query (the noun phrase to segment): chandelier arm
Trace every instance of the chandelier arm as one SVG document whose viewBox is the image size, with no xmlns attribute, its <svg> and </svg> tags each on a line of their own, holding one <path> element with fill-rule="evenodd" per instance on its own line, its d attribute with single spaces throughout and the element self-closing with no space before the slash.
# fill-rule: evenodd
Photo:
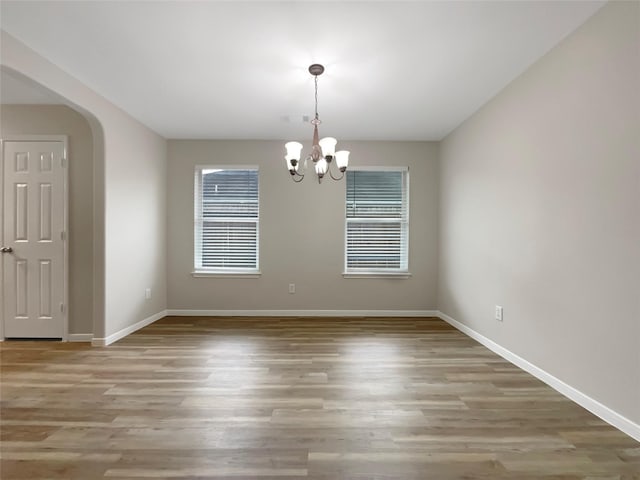
<svg viewBox="0 0 640 480">
<path fill-rule="evenodd" d="M 343 177 L 344 179 L 345 172 L 342 172 L 342 175 L 339 177 L 335 177 L 332 172 L 331 165 L 330 163 L 328 169 L 330 176 L 332 179 L 337 181 L 342 179 Z"/>
<path fill-rule="evenodd" d="M 291 176 L 293 180 L 297 183 L 301 181 L 304 178 L 305 174 L 305 170 L 304 168 L 300 169 L 300 164 L 298 164 L 299 168 L 294 170 L 290 170 Z M 296 180 L 299 176 L 301 180 Z"/>
<path fill-rule="evenodd" d="M 291 175 L 292 180 L 297 183 L 299 183 L 304 179 L 306 170 L 307 169 L 308 159 L 310 158 L 309 154 L 306 158 L 305 156 L 304 162 L 299 162 L 299 168 L 298 170 L 294 170 L 293 175 Z M 302 173 L 299 172 L 301 171 Z"/>
</svg>

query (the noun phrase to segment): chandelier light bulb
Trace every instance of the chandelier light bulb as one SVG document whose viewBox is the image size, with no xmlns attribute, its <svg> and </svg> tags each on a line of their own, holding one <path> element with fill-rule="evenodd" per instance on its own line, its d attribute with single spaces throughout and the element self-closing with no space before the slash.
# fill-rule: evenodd
<svg viewBox="0 0 640 480">
<path fill-rule="evenodd" d="M 327 161 L 323 158 L 321 158 L 315 163 L 315 167 L 316 173 L 320 179 L 321 178 L 326 174 L 326 173 L 328 169 L 328 165 Z"/>
<path fill-rule="evenodd" d="M 285 144 L 286 154 L 285 158 L 288 163 L 292 160 L 297 160 L 299 161 L 301 157 L 301 153 L 303 146 L 301 143 L 294 141 Z"/>
<path fill-rule="evenodd" d="M 333 158 L 335 154 L 335 149 L 337 142 L 336 138 L 330 137 L 326 137 L 319 140 L 319 145 L 322 151 L 322 155 L 328 160 Z"/>
<path fill-rule="evenodd" d="M 340 171 L 344 172 L 346 169 L 348 165 L 348 159 L 350 152 L 346 150 L 342 150 L 335 153 L 335 157 L 336 163 Z"/>
</svg>

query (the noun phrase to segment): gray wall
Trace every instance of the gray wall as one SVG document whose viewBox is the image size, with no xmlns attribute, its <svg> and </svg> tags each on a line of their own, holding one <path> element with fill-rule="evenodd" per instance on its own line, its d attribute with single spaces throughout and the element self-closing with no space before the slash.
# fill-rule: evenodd
<svg viewBox="0 0 640 480">
<path fill-rule="evenodd" d="M 340 142 L 339 147 L 351 150 L 351 165 L 358 166 L 391 165 L 410 167 L 410 249 L 409 268 L 413 276 L 408 279 L 344 279 L 344 223 L 345 181 L 335 182 L 327 179 L 319 185 L 312 174 L 299 184 L 293 183 L 285 167 L 283 141 L 219 141 L 169 140 L 168 147 L 168 309 L 239 310 L 418 310 L 436 309 L 437 234 L 437 145 L 432 143 L 410 142 Z M 193 278 L 193 201 L 194 167 L 198 164 L 238 165 L 260 165 L 260 278 Z M 296 294 L 288 294 L 288 283 L 296 283 Z"/>
<path fill-rule="evenodd" d="M 0 137 L 4 138 L 8 135 L 15 134 L 23 135 L 30 134 L 55 135 L 60 134 L 68 136 L 69 182 L 69 333 L 93 333 L 93 327 L 93 202 L 93 145 L 91 129 L 84 117 L 66 106 L 58 105 L 1 105 L 0 110 Z"/>
<path fill-rule="evenodd" d="M 640 33 L 640 4 L 633 2 L 612 2 L 606 6 L 444 140 L 441 146 L 440 192 L 439 309 L 478 332 L 637 423 L 640 423 Z M 504 305 L 504 323 L 494 321 L 495 304 Z"/>
<path fill-rule="evenodd" d="M 166 140 L 131 120 L 131 125 L 127 126 L 125 120 L 121 123 L 123 127 L 114 137 L 115 141 L 108 152 L 114 160 L 105 162 L 105 181 L 106 258 L 105 267 L 106 289 L 106 335 L 112 334 L 150 317 L 162 313 L 166 308 L 167 285 L 166 281 L 167 183 Z M 151 288 L 151 299 L 144 298 L 146 288 Z"/>
<path fill-rule="evenodd" d="M 4 31 L 0 31 L 1 67 L 12 74 L 25 78 L 54 93 L 75 110 L 81 112 L 90 125 L 93 137 L 94 181 L 94 247 L 93 331 L 95 343 L 106 344 L 111 336 L 135 327 L 139 322 L 161 314 L 166 308 L 166 140 L 158 135 L 79 81 Z M 145 300 L 144 294 L 147 287 L 153 288 L 151 300 Z"/>
</svg>

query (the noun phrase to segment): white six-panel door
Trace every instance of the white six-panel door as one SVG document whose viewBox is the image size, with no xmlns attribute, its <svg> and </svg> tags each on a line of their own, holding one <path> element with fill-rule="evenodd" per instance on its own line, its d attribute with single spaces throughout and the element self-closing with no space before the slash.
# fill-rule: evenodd
<svg viewBox="0 0 640 480">
<path fill-rule="evenodd" d="M 65 271 L 65 233 L 66 186 L 65 143 L 61 141 L 3 141 L 3 204 L 2 261 L 3 337 L 8 338 L 66 338 Z"/>
</svg>

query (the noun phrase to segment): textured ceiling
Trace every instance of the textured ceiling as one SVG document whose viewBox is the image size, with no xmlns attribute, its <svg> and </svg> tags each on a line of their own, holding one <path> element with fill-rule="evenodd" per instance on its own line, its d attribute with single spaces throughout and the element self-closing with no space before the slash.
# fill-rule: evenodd
<svg viewBox="0 0 640 480">
<path fill-rule="evenodd" d="M 303 115 L 313 115 L 313 81 L 306 68 L 316 62 L 326 65 L 326 72 L 319 80 L 319 112 L 323 123 L 320 134 L 345 139 L 438 140 L 451 131 L 602 6 L 602 1 L 546 1 L 348 2 L 222 2 L 157 1 L 125 2 L 71 1 L 1 1 L 1 27 L 166 138 L 205 138 L 308 139 L 311 127 L 302 121 Z M 12 80 L 1 89 L 2 103 L 28 102 L 27 92 Z"/>
</svg>

